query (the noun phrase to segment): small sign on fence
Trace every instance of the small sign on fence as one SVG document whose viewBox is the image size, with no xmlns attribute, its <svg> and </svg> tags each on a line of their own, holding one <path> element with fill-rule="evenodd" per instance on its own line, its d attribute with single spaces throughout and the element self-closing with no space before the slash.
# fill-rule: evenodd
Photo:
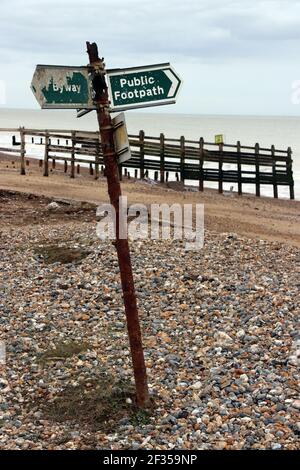
<svg viewBox="0 0 300 470">
<path fill-rule="evenodd" d="M 217 134 L 219 135 L 215 135 L 215 144 L 223 144 L 225 143 L 225 139 L 223 134 Z"/>
</svg>

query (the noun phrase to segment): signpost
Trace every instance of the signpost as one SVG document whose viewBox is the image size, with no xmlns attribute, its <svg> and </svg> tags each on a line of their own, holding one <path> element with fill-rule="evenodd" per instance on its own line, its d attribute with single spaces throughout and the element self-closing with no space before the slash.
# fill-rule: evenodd
<svg viewBox="0 0 300 470">
<path fill-rule="evenodd" d="M 138 108 L 157 106 L 175 103 L 181 84 L 181 80 L 169 63 L 123 69 L 107 70 L 109 92 L 111 103 L 111 107 L 113 111 L 120 111 Z"/>
<path fill-rule="evenodd" d="M 31 86 L 33 92 L 38 102 L 43 109 L 77 109 L 77 117 L 80 117 L 95 109 L 97 113 L 104 162 L 110 200 L 116 214 L 116 239 L 114 243 L 116 247 L 119 265 L 127 325 L 136 389 L 137 407 L 146 408 L 149 404 L 149 396 L 146 371 L 138 313 L 128 240 L 121 237 L 124 228 L 120 227 L 119 208 L 119 200 L 121 196 L 121 190 L 118 167 L 118 162 L 123 163 L 131 157 L 124 113 L 112 119 L 110 113 L 116 111 L 174 103 L 181 84 L 180 79 L 169 64 L 106 71 L 103 59 L 99 58 L 97 44 L 87 42 L 87 50 L 90 62 L 89 67 L 73 67 L 40 65 L 36 67 Z"/>
<path fill-rule="evenodd" d="M 87 42 L 87 51 L 89 56 L 91 69 L 93 68 L 92 80 L 95 96 L 94 100 L 97 107 L 97 114 L 101 139 L 102 150 L 105 166 L 105 173 L 107 178 L 110 201 L 115 210 L 116 216 L 116 238 L 115 243 L 119 264 L 127 324 L 135 381 L 136 386 L 137 404 L 139 407 L 144 408 L 149 404 L 149 394 L 148 390 L 146 368 L 144 358 L 139 320 L 138 315 L 137 304 L 129 249 L 128 238 L 125 239 L 120 236 L 121 231 L 119 214 L 120 210 L 119 204 L 119 200 L 121 196 L 121 189 L 118 169 L 117 156 L 114 139 L 114 128 L 109 110 L 109 102 L 108 91 L 105 78 L 105 66 L 103 60 L 99 58 L 97 44 Z"/>
</svg>

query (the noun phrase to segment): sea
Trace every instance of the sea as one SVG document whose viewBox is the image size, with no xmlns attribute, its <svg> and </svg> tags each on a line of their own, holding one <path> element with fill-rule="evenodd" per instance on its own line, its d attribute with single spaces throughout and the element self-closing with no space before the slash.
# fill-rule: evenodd
<svg viewBox="0 0 300 470">
<path fill-rule="evenodd" d="M 137 134 L 141 129 L 145 131 L 146 135 L 157 136 L 163 132 L 166 138 L 178 138 L 183 135 L 188 139 L 197 140 L 202 136 L 206 142 L 214 142 L 215 135 L 223 133 L 226 144 L 234 144 L 239 140 L 242 145 L 253 146 L 257 143 L 262 147 L 269 147 L 273 145 L 280 150 L 285 150 L 291 146 L 293 154 L 293 171 L 295 183 L 295 198 L 300 200 L 300 117 L 216 115 L 177 114 L 168 112 L 157 112 L 151 110 L 142 112 L 130 111 L 126 112 L 126 123 L 129 134 Z M 50 110 L 14 109 L 0 108 L 0 147 L 11 146 L 12 133 L 6 132 L 1 132 L 1 128 L 15 128 L 21 126 L 33 129 L 66 129 L 96 131 L 98 127 L 95 111 L 77 119 L 75 110 Z M 28 139 L 27 153 L 31 156 L 41 157 L 43 152 L 41 147 L 31 145 Z M 273 186 L 263 185 L 260 193 L 265 196 L 273 196 Z M 278 186 L 279 198 L 289 198 L 289 188 Z M 254 185 L 243 185 L 243 191 L 254 194 L 255 189 Z M 231 185 L 236 192 L 236 185 L 228 183 L 223 185 L 225 190 L 229 190 Z M 205 187 L 217 188 L 217 183 L 205 183 Z M 227 165 L 224 169 L 229 169 L 231 165 Z M 186 184 L 196 185 L 192 181 Z"/>
</svg>

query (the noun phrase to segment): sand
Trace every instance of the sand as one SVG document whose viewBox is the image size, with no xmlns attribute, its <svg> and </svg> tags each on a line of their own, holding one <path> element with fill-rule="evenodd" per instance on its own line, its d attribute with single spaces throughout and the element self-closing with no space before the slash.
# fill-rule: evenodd
<svg viewBox="0 0 300 470">
<path fill-rule="evenodd" d="M 205 228 L 219 233 L 228 232 L 233 232 L 239 235 L 290 244 L 299 247 L 300 243 L 300 201 L 280 200 L 264 197 L 258 198 L 252 195 L 239 196 L 233 193 L 218 194 L 216 190 L 206 189 L 202 192 L 193 192 L 176 188 L 172 184 L 168 185 L 153 184 L 131 178 L 122 180 L 122 193 L 127 196 L 129 203 L 143 203 L 147 205 L 154 203 L 172 203 L 189 204 L 203 203 L 205 212 Z M 16 160 L 10 156 L 0 155 L 0 189 L 12 190 L 55 198 L 59 198 L 98 203 L 108 201 L 106 179 L 102 176 L 98 181 L 88 174 L 87 169 L 81 169 L 81 174 L 72 179 L 68 175 L 63 173 L 61 165 L 56 164 L 56 169 L 51 171 L 49 177 L 43 177 L 37 161 L 29 158 L 29 165 L 26 169 L 26 175 L 21 177 L 18 164 L 12 163 Z"/>
</svg>

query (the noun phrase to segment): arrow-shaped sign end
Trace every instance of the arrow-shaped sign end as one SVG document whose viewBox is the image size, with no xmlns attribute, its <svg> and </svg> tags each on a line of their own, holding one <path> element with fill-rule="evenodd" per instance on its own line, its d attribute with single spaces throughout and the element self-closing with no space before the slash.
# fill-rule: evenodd
<svg viewBox="0 0 300 470">
<path fill-rule="evenodd" d="M 181 87 L 182 81 L 175 72 L 173 68 L 171 67 L 168 69 L 164 70 L 164 72 L 167 76 L 168 78 L 171 82 L 172 83 L 169 91 L 167 96 L 170 98 L 175 97 L 178 93 L 178 92 Z"/>
</svg>

